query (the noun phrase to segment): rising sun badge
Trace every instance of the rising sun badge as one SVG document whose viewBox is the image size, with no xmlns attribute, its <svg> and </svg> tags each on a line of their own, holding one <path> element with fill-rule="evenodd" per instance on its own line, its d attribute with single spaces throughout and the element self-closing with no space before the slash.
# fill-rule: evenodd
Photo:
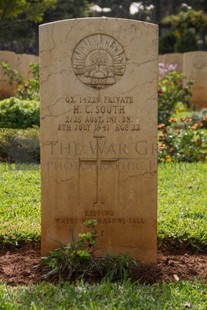
<svg viewBox="0 0 207 310">
<path fill-rule="evenodd" d="M 126 65 L 126 58 L 124 50 L 120 43 L 115 39 L 109 35 L 101 34 L 94 34 L 84 38 L 78 43 L 74 50 L 72 57 L 72 64 L 74 72 L 78 79 L 83 83 L 93 88 L 104 88 L 111 85 L 115 84 L 124 74 Z"/>
</svg>

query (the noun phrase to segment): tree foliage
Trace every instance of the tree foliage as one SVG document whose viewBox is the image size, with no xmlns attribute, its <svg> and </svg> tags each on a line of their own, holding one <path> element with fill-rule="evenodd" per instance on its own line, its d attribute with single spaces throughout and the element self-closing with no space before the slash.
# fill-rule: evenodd
<svg viewBox="0 0 207 310">
<path fill-rule="evenodd" d="M 0 0 L 0 29 L 4 31 L 0 31 L 0 50 L 11 50 L 20 53 L 27 53 L 38 54 L 38 26 L 40 23 L 44 23 L 62 19 L 83 17 L 88 14 L 89 3 L 88 0 L 17 0 Z"/>
<path fill-rule="evenodd" d="M 130 18 L 142 20 L 146 20 L 149 18 L 151 19 L 152 12 L 149 12 L 149 6 L 153 4 L 154 2 L 159 3 L 159 1 L 149 0 L 145 0 L 137 2 L 137 3 L 139 7 L 139 11 L 131 16 L 130 11 L 130 7 L 132 3 L 136 2 L 137 1 L 127 0 L 101 0 L 97 0 L 96 3 L 98 5 L 102 8 L 106 8 L 106 7 L 111 9 L 111 11 L 107 13 L 103 11 L 103 12 L 98 15 L 104 15 L 112 17 L 125 18 Z"/>
<path fill-rule="evenodd" d="M 166 16 L 162 21 L 163 24 L 170 26 L 170 30 L 161 40 L 160 49 L 162 53 L 166 53 L 166 44 L 170 48 L 169 44 L 169 39 L 175 38 L 175 40 L 168 52 L 186 52 L 200 49 L 205 49 L 205 42 L 203 38 L 205 31 L 207 27 L 207 14 L 202 11 L 198 11 L 191 9 L 187 9 L 189 10 L 179 12 L 181 13 L 174 15 Z M 199 46 L 199 42 L 202 44 Z"/>
<path fill-rule="evenodd" d="M 143 0 L 139 1 L 129 0 L 0 0 L 0 31 L 0 49 L 8 50 L 12 50 L 19 53 L 38 53 L 38 24 L 65 19 L 93 16 L 94 12 L 90 11 L 90 6 L 97 5 L 103 8 L 108 8 L 111 10 L 94 13 L 97 16 L 103 16 L 123 18 L 129 18 L 146 21 L 160 24 L 160 30 L 162 36 L 162 28 L 169 27 L 171 32 L 176 32 L 162 41 L 163 48 L 166 41 L 168 46 L 164 49 L 170 50 L 170 43 L 176 36 L 180 41 L 179 45 L 183 47 L 190 37 L 187 29 L 192 27 L 195 31 L 193 41 L 197 40 L 200 32 L 203 31 L 203 37 L 205 36 L 207 15 L 198 10 L 202 10 L 207 13 L 207 0 L 178 0 L 174 1 L 170 0 Z M 139 10 L 133 16 L 130 12 L 130 5 L 134 2 L 139 6 Z M 159 21 L 165 16 L 164 22 L 161 25 Z M 199 11 L 189 10 L 189 6 Z M 174 45 L 172 51 L 175 51 Z"/>
<path fill-rule="evenodd" d="M 57 0 L 1 0 L 0 3 L 0 24 L 1 28 L 9 27 L 10 22 L 18 22 L 29 21 L 37 23 L 41 22 L 43 18 L 45 11 L 49 9 L 50 8 L 54 8 L 55 3 L 56 5 Z"/>
<path fill-rule="evenodd" d="M 57 20 L 67 19 L 74 18 L 85 17 L 89 15 L 89 10 L 90 8 L 88 0 L 66 0 L 68 1 L 62 0 L 57 0 L 56 6 L 54 10 L 53 8 L 47 10 L 43 20 L 43 22 L 49 22 Z"/>
<path fill-rule="evenodd" d="M 206 28 L 207 26 L 207 14 L 206 14 L 202 11 L 196 11 L 192 9 L 185 12 L 181 12 L 177 15 L 173 15 L 167 16 L 163 19 L 163 24 L 168 24 L 174 29 L 179 29 L 180 32 L 183 32 L 189 28 L 194 28 L 196 32 L 197 33 Z"/>
</svg>

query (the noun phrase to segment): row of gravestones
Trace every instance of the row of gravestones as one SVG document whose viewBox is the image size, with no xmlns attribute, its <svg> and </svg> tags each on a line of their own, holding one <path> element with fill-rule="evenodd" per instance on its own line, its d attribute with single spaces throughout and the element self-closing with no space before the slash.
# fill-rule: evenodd
<svg viewBox="0 0 207 310">
<path fill-rule="evenodd" d="M 159 56 L 159 63 L 163 63 L 167 67 L 170 65 L 176 65 L 176 69 L 179 73 L 183 73 L 188 79 L 194 81 L 192 88 L 192 102 L 194 103 L 196 110 L 200 110 L 207 107 L 207 52 L 197 51 L 195 52 L 190 52 L 182 54 L 178 53 L 167 54 Z M 22 55 L 12 52 L 4 51 L 0 51 L 0 62 L 8 62 L 11 68 L 15 69 L 26 79 L 30 77 L 30 73 L 29 66 L 30 63 L 38 63 L 38 56 L 22 54 Z M 8 77 L 4 73 L 0 65 L 0 99 L 12 96 L 14 92 L 16 86 L 15 84 L 11 85 L 8 80 Z"/>
<path fill-rule="evenodd" d="M 192 87 L 192 101 L 197 111 L 203 108 L 207 108 L 207 52 L 201 51 L 196 51 L 194 52 L 188 52 L 183 54 L 181 53 L 172 53 L 159 56 L 159 63 L 163 63 L 167 67 L 172 64 L 176 65 L 176 69 L 179 73 L 183 73 L 187 78 L 188 80 L 192 80 L 194 83 Z"/>
<path fill-rule="evenodd" d="M 29 67 L 30 63 L 38 63 L 38 56 L 33 55 L 21 54 L 17 54 L 13 52 L 7 51 L 0 51 L 0 99 L 2 99 L 14 95 L 14 92 L 16 87 L 15 83 L 11 84 L 10 85 L 9 80 L 7 76 L 5 75 L 1 65 L 2 62 L 7 62 L 11 68 L 17 70 L 17 72 L 21 74 L 25 79 L 29 79 L 31 76 L 30 69 Z"/>
</svg>

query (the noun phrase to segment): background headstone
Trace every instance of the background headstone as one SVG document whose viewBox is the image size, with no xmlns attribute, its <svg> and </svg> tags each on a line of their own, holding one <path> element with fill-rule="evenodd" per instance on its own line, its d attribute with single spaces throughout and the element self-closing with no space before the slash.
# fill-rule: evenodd
<svg viewBox="0 0 207 310">
<path fill-rule="evenodd" d="M 192 101 L 195 106 L 196 110 L 200 110 L 203 108 L 207 108 L 207 52 L 204 52 L 200 51 L 198 52 L 188 52 L 184 54 L 184 68 L 183 72 L 186 76 L 188 80 L 190 80 L 194 81 L 194 85 L 192 87 Z"/>
<path fill-rule="evenodd" d="M 165 54 L 161 56 L 163 58 L 161 58 L 163 63 L 165 64 L 167 68 L 171 65 L 176 65 L 176 71 L 180 73 L 183 73 L 183 54 L 181 53 L 167 53 L 169 54 Z"/>
<path fill-rule="evenodd" d="M 9 65 L 11 69 L 15 69 L 18 73 L 22 75 L 25 80 L 27 80 L 32 77 L 30 66 L 30 63 L 38 63 L 39 61 L 39 57 L 34 55 L 24 54 L 17 54 L 13 52 L 5 51 L 0 51 L 0 99 L 1 99 L 13 96 L 15 92 L 16 87 L 16 83 L 10 84 L 7 75 L 5 75 L 1 65 L 2 62 L 7 62 Z"/>
<path fill-rule="evenodd" d="M 72 230 L 77 240 L 79 233 L 84 231 L 83 222 L 88 219 L 97 219 L 98 243 L 99 247 L 97 255 L 126 253 L 145 262 L 156 262 L 156 225 L 157 217 L 156 213 L 157 189 L 156 181 L 157 109 L 157 66 L 158 62 L 157 25 L 137 21 L 101 18 L 91 18 L 76 20 L 65 20 L 40 26 L 40 70 L 41 92 L 41 168 L 42 190 L 42 255 L 46 255 L 52 249 L 58 247 L 57 241 L 64 243 L 70 242 Z"/>
<path fill-rule="evenodd" d="M 34 55 L 26 54 L 16 54 L 16 56 L 15 69 L 26 79 L 28 79 L 32 77 L 30 65 L 32 63 L 38 63 L 39 61 L 39 57 Z"/>
<path fill-rule="evenodd" d="M 13 95 L 15 87 L 15 84 L 11 85 L 7 76 L 5 75 L 1 65 L 2 62 L 6 62 L 11 66 L 9 67 L 14 68 L 15 64 L 15 54 L 14 52 L 4 51 L 0 51 L 0 99 L 2 99 Z"/>
<path fill-rule="evenodd" d="M 159 55 L 158 59 L 159 63 L 164 63 L 164 59 L 163 55 Z"/>
</svg>

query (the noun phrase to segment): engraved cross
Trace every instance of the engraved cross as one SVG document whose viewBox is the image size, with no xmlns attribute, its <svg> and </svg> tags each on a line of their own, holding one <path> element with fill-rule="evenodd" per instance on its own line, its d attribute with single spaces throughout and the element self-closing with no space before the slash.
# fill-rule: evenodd
<svg viewBox="0 0 207 310">
<path fill-rule="evenodd" d="M 103 163 L 110 163 L 117 162 L 120 160 L 117 158 L 101 158 L 101 151 L 99 145 L 99 139 L 103 138 L 103 136 L 94 136 L 94 137 L 96 140 L 96 158 L 94 159 L 86 159 L 88 158 L 83 159 L 79 159 L 79 168 L 81 165 L 81 163 L 85 163 L 83 162 L 94 164 L 96 165 L 96 196 L 94 205 L 99 206 L 105 205 L 104 204 L 104 203 L 102 200 L 101 176 L 101 167 Z"/>
</svg>

